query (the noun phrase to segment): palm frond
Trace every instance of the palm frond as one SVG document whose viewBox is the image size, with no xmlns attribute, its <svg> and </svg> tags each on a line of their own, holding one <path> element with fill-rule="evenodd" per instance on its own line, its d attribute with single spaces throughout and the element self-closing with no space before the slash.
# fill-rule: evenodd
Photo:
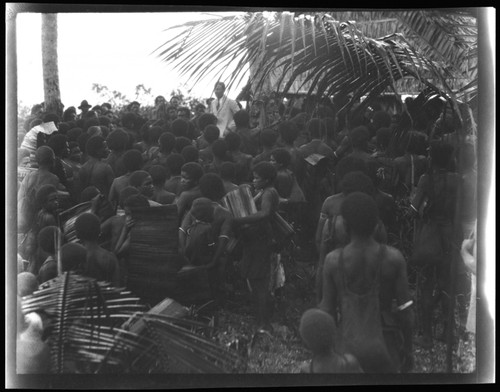
<svg viewBox="0 0 500 392">
<path fill-rule="evenodd" d="M 461 87 L 460 80 L 477 78 L 477 29 L 473 13 L 466 9 L 442 10 L 322 12 L 294 14 L 287 12 L 276 13 L 274 18 L 265 17 L 259 12 L 248 13 L 245 17 L 226 18 L 190 23 L 186 29 L 169 42 L 158 49 L 158 57 L 163 61 L 170 63 L 184 75 L 197 81 L 215 72 L 220 77 L 230 71 L 228 89 L 236 80 L 241 80 L 249 66 L 252 91 L 258 91 L 265 87 L 285 94 L 289 91 L 299 92 L 303 88 L 307 93 L 319 95 L 341 93 L 369 94 L 368 86 L 373 86 L 372 78 L 377 77 L 377 87 L 382 89 L 389 87 L 396 91 L 400 79 L 411 76 L 420 81 L 424 79 L 435 81 L 441 89 L 451 96 Z"/>
<path fill-rule="evenodd" d="M 200 332 L 208 328 L 205 324 L 192 320 L 180 318 L 184 313 L 179 311 L 180 305 L 168 307 L 171 316 L 151 313 L 154 309 L 148 311 L 138 298 L 122 288 L 116 288 L 107 283 L 67 272 L 41 286 L 41 289 L 29 296 L 23 298 L 22 307 L 24 313 L 37 312 L 47 315 L 48 323 L 46 330 L 51 351 L 52 369 L 53 373 L 141 373 L 178 371 L 182 369 L 187 372 L 230 372 L 242 366 L 242 361 L 236 353 L 207 339 Z"/>
</svg>

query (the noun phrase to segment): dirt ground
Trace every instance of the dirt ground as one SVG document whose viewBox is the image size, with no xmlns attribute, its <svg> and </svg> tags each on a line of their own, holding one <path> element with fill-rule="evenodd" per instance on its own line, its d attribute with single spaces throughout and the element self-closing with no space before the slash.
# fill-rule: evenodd
<svg viewBox="0 0 500 392">
<path fill-rule="evenodd" d="M 301 256 L 300 252 L 293 262 L 284 260 L 287 281 L 280 294 L 275 300 L 275 312 L 272 322 L 273 330 L 272 334 L 254 334 L 256 327 L 252 316 L 252 312 L 243 281 L 233 280 L 232 297 L 227 300 L 223 308 L 217 311 L 212 320 L 216 327 L 216 333 L 213 338 L 223 344 L 238 350 L 243 357 L 247 358 L 247 368 L 240 371 L 247 373 L 299 373 L 302 365 L 311 358 L 311 353 L 304 347 L 298 332 L 299 319 L 304 311 L 315 306 L 314 291 L 314 264 L 310 262 L 310 256 L 305 251 Z M 446 343 L 435 339 L 434 347 L 430 349 L 423 349 L 414 344 L 414 365 L 412 373 L 443 373 L 447 372 L 446 359 Z M 462 339 L 454 346 L 453 363 L 453 373 L 469 373 L 475 370 L 475 342 L 473 336 L 469 334 Z M 435 332 L 438 337 L 441 332 L 439 323 Z"/>
</svg>

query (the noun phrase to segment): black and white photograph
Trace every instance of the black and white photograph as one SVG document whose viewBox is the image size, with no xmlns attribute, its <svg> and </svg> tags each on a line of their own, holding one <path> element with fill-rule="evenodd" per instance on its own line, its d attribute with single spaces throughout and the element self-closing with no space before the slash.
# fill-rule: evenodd
<svg viewBox="0 0 500 392">
<path fill-rule="evenodd" d="M 495 383 L 496 202 L 495 191 L 496 8 L 490 7 L 418 8 L 297 8 L 242 6 L 49 4 L 6 3 L 6 385 L 10 389 L 186 389 Z"/>
</svg>

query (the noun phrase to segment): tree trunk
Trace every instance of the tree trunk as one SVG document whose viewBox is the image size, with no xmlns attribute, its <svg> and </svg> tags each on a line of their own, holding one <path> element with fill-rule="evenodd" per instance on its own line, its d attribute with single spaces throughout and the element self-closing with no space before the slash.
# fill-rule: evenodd
<svg viewBox="0 0 500 392">
<path fill-rule="evenodd" d="M 44 86 L 44 91 L 45 111 L 55 113 L 62 117 L 63 106 L 61 102 L 59 84 L 57 45 L 57 14 L 42 14 L 42 32 L 41 36 L 42 42 L 42 59 Z"/>
</svg>

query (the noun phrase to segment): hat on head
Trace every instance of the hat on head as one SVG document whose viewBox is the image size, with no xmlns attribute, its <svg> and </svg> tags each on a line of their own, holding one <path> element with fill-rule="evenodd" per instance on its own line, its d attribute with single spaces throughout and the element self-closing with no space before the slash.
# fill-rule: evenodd
<svg viewBox="0 0 500 392">
<path fill-rule="evenodd" d="M 77 108 L 79 109 L 83 109 L 81 108 L 88 107 L 88 108 L 92 107 L 92 106 L 88 104 L 87 100 L 83 100 L 81 103 L 81 105 Z"/>
</svg>

